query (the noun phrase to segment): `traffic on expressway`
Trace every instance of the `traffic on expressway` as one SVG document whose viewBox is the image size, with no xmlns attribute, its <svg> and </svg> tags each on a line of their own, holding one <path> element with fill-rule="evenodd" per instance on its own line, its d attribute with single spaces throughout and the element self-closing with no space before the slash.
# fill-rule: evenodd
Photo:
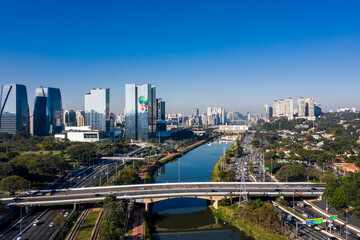
<svg viewBox="0 0 360 240">
<path fill-rule="evenodd" d="M 152 184 L 143 184 L 115 186 L 66 189 L 61 189 L 50 191 L 51 195 L 35 196 L 31 195 L 27 196 L 12 198 L 4 198 L 0 199 L 5 204 L 21 206 L 50 206 L 77 203 L 98 202 L 102 201 L 107 195 L 114 195 L 118 198 L 123 199 L 135 199 L 152 198 L 175 197 L 198 196 L 225 196 L 229 194 L 254 196 L 263 197 L 277 197 L 281 196 L 312 197 L 312 198 L 320 196 L 325 188 L 325 184 L 318 184 L 303 182 L 279 183 L 265 182 L 249 182 L 245 183 L 235 182 L 194 182 L 192 183 L 174 183 Z"/>
</svg>

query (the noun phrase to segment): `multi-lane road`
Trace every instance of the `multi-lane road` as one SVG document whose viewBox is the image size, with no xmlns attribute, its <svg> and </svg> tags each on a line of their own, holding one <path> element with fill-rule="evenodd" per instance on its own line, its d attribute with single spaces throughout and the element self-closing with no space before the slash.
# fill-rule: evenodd
<svg viewBox="0 0 360 240">
<path fill-rule="evenodd" d="M 101 202 L 107 195 L 111 194 L 116 196 L 120 199 L 141 199 L 152 198 L 175 197 L 198 196 L 225 196 L 231 193 L 236 195 L 241 194 L 250 196 L 267 197 L 291 196 L 314 197 L 320 196 L 325 188 L 325 184 L 302 183 L 293 183 L 247 182 L 243 183 L 239 182 L 195 182 L 191 183 L 173 183 L 151 184 L 143 184 L 101 187 L 66 189 L 55 191 L 49 196 L 25 196 L 19 199 L 6 198 L 0 199 L 3 203 L 20 206 L 38 206 L 45 205 L 50 206 L 66 204 L 79 203 Z M 246 187 L 246 192 L 241 189 L 244 186 Z"/>
<path fill-rule="evenodd" d="M 59 214 L 72 211 L 67 207 L 63 207 L 61 208 L 38 208 L 32 209 L 29 215 L 24 214 L 23 212 L 22 216 L 24 216 L 21 222 L 21 230 L 20 228 L 20 224 L 17 220 L 3 232 L 1 233 L 0 238 L 3 239 L 13 239 L 21 233 L 24 229 L 28 228 L 22 236 L 22 239 L 49 239 L 56 230 L 56 227 L 49 227 L 49 225 L 54 219 Z M 61 186 L 65 187 L 70 186 L 74 186 L 78 188 L 82 188 L 86 186 L 92 186 L 99 181 L 100 178 L 113 169 L 119 164 L 112 161 L 103 161 L 105 162 L 91 166 L 88 168 L 77 172 L 75 176 L 67 178 L 65 181 L 58 182 L 55 186 Z M 37 198 L 47 197 L 46 193 L 52 189 L 36 193 L 41 196 L 31 196 L 34 197 L 39 197 Z M 15 197 L 21 198 L 19 199 L 25 198 L 30 196 L 23 194 Z M 39 223 L 35 226 L 31 225 L 40 217 Z M 22 211 L 26 211 L 23 208 Z"/>
</svg>

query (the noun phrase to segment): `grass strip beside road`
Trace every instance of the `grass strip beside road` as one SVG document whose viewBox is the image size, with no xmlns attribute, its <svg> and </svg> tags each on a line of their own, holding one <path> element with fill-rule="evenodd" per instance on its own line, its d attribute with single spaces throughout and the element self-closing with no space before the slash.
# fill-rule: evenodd
<svg viewBox="0 0 360 240">
<path fill-rule="evenodd" d="M 246 220 L 241 217 L 238 210 L 238 206 L 234 204 L 230 206 L 221 206 L 217 209 L 210 207 L 216 217 L 217 217 L 237 228 L 242 231 L 249 236 L 250 236 L 257 240 L 287 240 L 288 238 L 278 233 L 272 232 L 268 229 L 259 225 Z"/>
<path fill-rule="evenodd" d="M 85 222 L 81 228 L 76 238 L 77 240 L 81 240 L 90 239 L 93 228 L 94 227 L 101 209 L 99 208 L 95 208 L 97 209 L 92 209 L 90 213 Z"/>
</svg>

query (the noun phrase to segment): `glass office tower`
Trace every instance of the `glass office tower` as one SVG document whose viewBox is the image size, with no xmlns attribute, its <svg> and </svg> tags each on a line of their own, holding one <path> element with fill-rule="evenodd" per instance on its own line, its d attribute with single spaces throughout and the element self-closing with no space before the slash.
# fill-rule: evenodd
<svg viewBox="0 0 360 240">
<path fill-rule="evenodd" d="M 63 128 L 63 116 L 62 101 L 61 96 L 60 89 L 56 88 L 44 87 L 36 88 L 35 95 L 34 107 L 33 118 L 33 128 L 34 135 L 39 136 L 46 136 L 51 135 L 62 132 Z"/>
<path fill-rule="evenodd" d="M 85 125 L 90 126 L 92 130 L 96 130 L 105 131 L 107 135 L 110 130 L 110 92 L 109 88 L 96 88 L 91 90 L 91 92 L 85 95 Z"/>
<path fill-rule="evenodd" d="M 17 84 L 6 84 L 2 86 L 1 97 L 0 125 L 0 132 L 5 132 L 9 134 L 14 134 L 18 131 L 25 131 L 29 132 L 29 128 L 30 124 L 29 119 L 29 107 L 28 103 L 26 86 Z"/>
<path fill-rule="evenodd" d="M 137 84 L 126 84 L 125 87 L 125 136 L 126 140 L 131 141 L 147 141 L 151 138 L 155 136 L 156 130 L 156 90 L 155 86 L 148 84 L 139 85 Z"/>
</svg>

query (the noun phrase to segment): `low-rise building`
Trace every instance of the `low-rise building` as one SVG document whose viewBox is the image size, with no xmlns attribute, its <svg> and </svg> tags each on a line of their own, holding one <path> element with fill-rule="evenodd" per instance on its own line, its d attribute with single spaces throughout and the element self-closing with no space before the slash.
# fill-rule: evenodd
<svg viewBox="0 0 360 240">
<path fill-rule="evenodd" d="M 100 141 L 100 135 L 98 130 L 91 130 L 91 126 L 82 126 L 78 127 L 72 126 L 68 126 L 70 127 L 65 127 L 65 131 L 61 134 L 57 134 L 56 133 L 55 138 L 63 139 L 67 139 L 72 142 L 93 142 Z"/>
</svg>

